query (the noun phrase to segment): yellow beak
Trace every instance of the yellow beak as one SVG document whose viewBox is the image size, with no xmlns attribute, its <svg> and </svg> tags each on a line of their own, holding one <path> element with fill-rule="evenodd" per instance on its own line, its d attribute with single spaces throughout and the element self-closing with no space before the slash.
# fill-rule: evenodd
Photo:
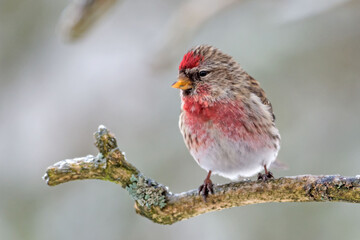
<svg viewBox="0 0 360 240">
<path fill-rule="evenodd" d="M 179 78 L 177 82 L 175 82 L 172 86 L 173 88 L 177 88 L 180 89 L 185 90 L 189 89 L 193 87 L 192 82 L 190 79 L 185 77 L 186 78 Z"/>
</svg>

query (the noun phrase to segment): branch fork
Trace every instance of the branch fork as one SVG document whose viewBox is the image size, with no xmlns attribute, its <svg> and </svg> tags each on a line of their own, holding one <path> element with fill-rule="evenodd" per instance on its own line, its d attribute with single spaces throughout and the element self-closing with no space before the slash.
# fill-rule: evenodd
<svg viewBox="0 0 360 240">
<path fill-rule="evenodd" d="M 155 181 L 144 176 L 137 168 L 127 161 L 124 153 L 118 148 L 115 136 L 104 126 L 100 125 L 94 136 L 96 141 L 95 145 L 100 153 L 96 156 L 89 155 L 84 157 L 63 160 L 56 163 L 48 168 L 43 178 L 50 187 L 66 182 L 83 179 L 96 179 L 110 181 L 120 185 L 128 191 L 130 195 L 135 201 L 135 209 L 137 213 L 159 224 L 170 224 L 205 213 L 222 209 L 259 203 L 278 202 L 326 202 L 330 201 L 360 203 L 360 176 L 350 177 L 345 177 L 338 175 L 322 175 L 318 176 L 306 175 L 279 178 L 266 181 L 253 181 L 247 180 L 219 185 L 214 185 L 214 194 L 209 195 L 205 203 L 196 189 L 176 194 L 171 193 L 166 186 L 160 184 Z"/>
</svg>

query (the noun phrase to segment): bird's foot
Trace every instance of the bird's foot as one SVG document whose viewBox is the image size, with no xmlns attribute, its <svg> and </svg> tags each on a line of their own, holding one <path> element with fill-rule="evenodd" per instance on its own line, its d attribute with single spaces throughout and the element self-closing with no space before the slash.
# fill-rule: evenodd
<svg viewBox="0 0 360 240">
<path fill-rule="evenodd" d="M 206 202 L 207 198 L 209 194 L 209 193 L 214 194 L 213 185 L 212 180 L 211 182 L 210 178 L 206 178 L 204 181 L 204 184 L 201 185 L 198 190 L 200 196 L 201 195 L 203 198 L 204 202 Z"/>
<path fill-rule="evenodd" d="M 265 181 L 269 180 L 267 179 L 272 179 L 274 178 L 273 174 L 269 171 L 266 172 L 268 173 L 261 174 L 263 173 L 259 173 L 258 176 L 258 180 Z"/>
</svg>

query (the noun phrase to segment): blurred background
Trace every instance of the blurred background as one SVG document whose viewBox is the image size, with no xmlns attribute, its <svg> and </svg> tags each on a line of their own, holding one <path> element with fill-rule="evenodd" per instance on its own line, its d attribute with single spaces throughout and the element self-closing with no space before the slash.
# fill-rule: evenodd
<svg viewBox="0 0 360 240">
<path fill-rule="evenodd" d="M 340 174 L 351 177 L 360 173 L 360 1 L 334 0 L 285 0 L 223 1 L 217 0 L 167 1 L 163 0 L 143 1 L 138 0 L 117 2 L 105 15 L 80 38 L 73 40 L 66 21 L 71 16 L 62 13 L 69 1 L 21 0 L 0 0 L 0 240 L 87 239 L 296 239 L 357 239 L 360 234 L 359 224 L 360 204 L 332 203 L 277 203 L 246 206 L 206 214 L 168 226 L 157 225 L 135 213 L 132 200 L 126 191 L 112 183 L 100 181 L 77 181 L 50 188 L 42 179 L 47 167 L 62 159 L 97 154 L 92 134 L 100 124 L 106 125 L 117 137 L 120 149 L 126 152 L 129 161 L 150 177 L 168 186 L 172 192 L 181 192 L 198 187 L 206 175 L 188 153 L 178 129 L 178 118 L 180 106 L 179 92 L 169 86 L 176 80 L 178 67 L 184 53 L 192 46 L 204 43 L 213 45 L 232 55 L 263 87 L 272 103 L 282 138 L 279 160 L 289 165 L 289 171 L 275 171 L 275 177 L 305 174 Z M 226 183 L 226 179 L 213 177 L 215 183 Z"/>
</svg>

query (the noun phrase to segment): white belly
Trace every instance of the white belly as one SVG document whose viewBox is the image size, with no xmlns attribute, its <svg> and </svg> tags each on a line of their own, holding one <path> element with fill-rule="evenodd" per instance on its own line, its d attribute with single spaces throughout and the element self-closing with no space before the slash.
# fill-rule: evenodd
<svg viewBox="0 0 360 240">
<path fill-rule="evenodd" d="M 264 169 L 264 164 L 268 168 L 270 167 L 271 163 L 275 161 L 278 153 L 279 148 L 262 147 L 254 149 L 249 143 L 243 140 L 234 140 L 223 137 L 216 138 L 205 148 L 200 148 L 196 151 L 190 151 L 191 154 L 200 166 L 207 171 L 212 171 L 212 173 L 228 178 L 232 180 L 236 180 L 240 177 L 250 177 L 260 172 Z M 277 141 L 277 146 L 279 146 L 279 142 Z"/>
</svg>

